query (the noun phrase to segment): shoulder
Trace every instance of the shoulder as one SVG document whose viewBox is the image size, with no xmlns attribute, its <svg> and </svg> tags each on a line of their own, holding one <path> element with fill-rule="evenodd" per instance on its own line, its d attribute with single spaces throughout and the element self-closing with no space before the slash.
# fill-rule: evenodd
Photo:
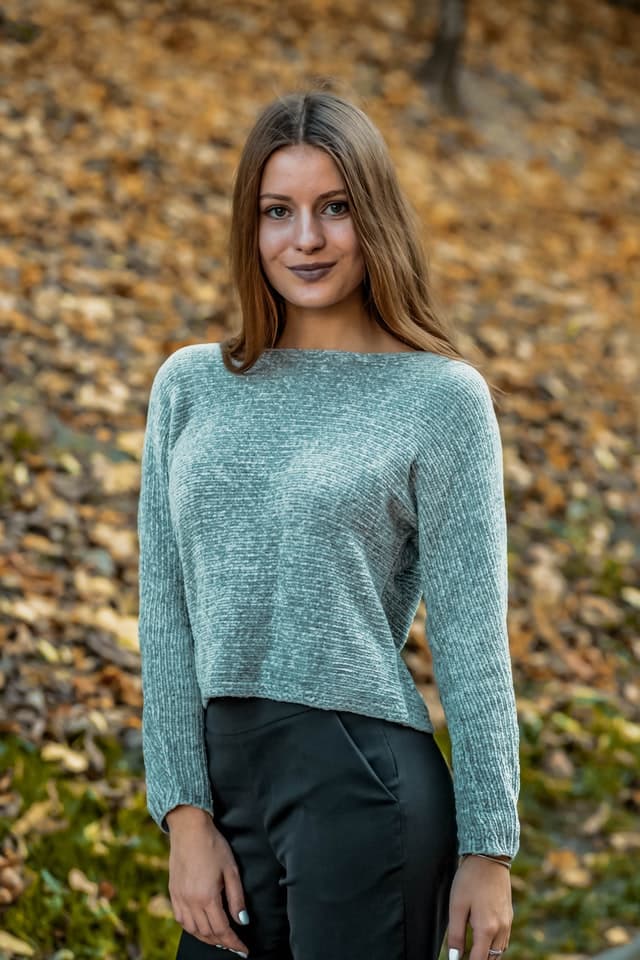
<svg viewBox="0 0 640 960">
<path fill-rule="evenodd" d="M 491 393 L 485 377 L 474 367 L 466 361 L 444 357 L 426 387 L 423 408 L 423 451 L 430 457 L 440 452 L 444 460 L 488 443 L 493 444 L 499 437 L 499 429 Z"/>
<path fill-rule="evenodd" d="M 161 400 L 166 403 L 175 400 L 178 395 L 191 392 L 204 377 L 210 377 L 212 369 L 220 349 L 219 343 L 215 342 L 189 344 L 179 348 L 167 357 L 163 361 L 156 371 L 151 388 L 151 398 Z"/>
<path fill-rule="evenodd" d="M 493 407 L 493 403 L 486 379 L 478 370 L 466 361 L 446 357 L 440 367 L 433 387 L 434 399 L 445 406 L 446 410 L 456 418 L 473 414 L 489 406 Z"/>
<path fill-rule="evenodd" d="M 425 422 L 437 424 L 443 427 L 449 425 L 452 430 L 464 424 L 471 425 L 479 419 L 485 419 L 494 415 L 493 401 L 488 384 L 484 376 L 468 362 L 440 355 L 438 365 L 428 371 L 429 375 L 427 380 L 421 384 L 421 392 L 423 399 L 423 411 Z"/>
</svg>

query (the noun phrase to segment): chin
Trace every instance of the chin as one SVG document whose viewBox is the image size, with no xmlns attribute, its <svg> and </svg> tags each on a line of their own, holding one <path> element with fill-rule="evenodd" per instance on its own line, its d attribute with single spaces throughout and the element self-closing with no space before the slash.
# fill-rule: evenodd
<svg viewBox="0 0 640 960">
<path fill-rule="evenodd" d="M 285 301 L 293 307 L 313 307 L 317 309 L 321 309 L 325 307 L 333 307 L 342 302 L 345 298 L 335 294 L 326 293 L 315 295 L 311 294 L 305 298 L 298 295 L 289 297 L 285 294 L 282 295 Z"/>
<path fill-rule="evenodd" d="M 280 295 L 290 302 L 304 304 L 311 301 L 316 302 L 335 302 L 343 298 L 341 291 L 336 291 L 331 287 L 326 287 L 322 290 L 319 284 L 310 284 L 306 289 L 301 291 L 299 287 L 292 289 L 283 289 Z"/>
</svg>

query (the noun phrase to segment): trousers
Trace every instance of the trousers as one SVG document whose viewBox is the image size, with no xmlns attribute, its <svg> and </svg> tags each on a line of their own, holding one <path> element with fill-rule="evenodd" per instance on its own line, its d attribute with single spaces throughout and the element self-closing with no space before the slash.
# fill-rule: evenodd
<svg viewBox="0 0 640 960">
<path fill-rule="evenodd" d="M 438 960 L 448 923 L 449 894 L 458 862 L 454 790 L 450 769 L 432 734 L 395 722 L 355 713 L 257 697 L 225 697 L 210 698 L 205 709 L 205 744 L 214 805 L 214 822 L 229 843 L 238 865 L 250 923 L 243 927 L 231 914 L 222 898 L 231 925 L 249 949 L 251 960 Z M 231 960 L 236 954 L 198 939 L 183 929 L 175 960 Z"/>
</svg>

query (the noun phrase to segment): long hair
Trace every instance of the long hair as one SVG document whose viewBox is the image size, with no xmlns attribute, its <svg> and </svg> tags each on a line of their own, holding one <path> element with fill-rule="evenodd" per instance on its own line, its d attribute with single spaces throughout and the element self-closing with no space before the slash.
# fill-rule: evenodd
<svg viewBox="0 0 640 960">
<path fill-rule="evenodd" d="M 264 167 L 271 154 L 278 148 L 306 143 L 325 150 L 333 159 L 343 177 L 365 266 L 363 301 L 369 316 L 388 332 L 415 349 L 430 351 L 470 363 L 457 348 L 452 327 L 436 307 L 428 275 L 427 257 L 421 240 L 422 226 L 415 211 L 403 193 L 385 142 L 380 132 L 362 109 L 339 95 L 324 89 L 311 89 L 280 96 L 262 109 L 246 140 L 234 178 L 229 243 L 231 278 L 240 299 L 241 330 L 221 343 L 223 362 L 229 371 L 240 374 L 249 369 L 265 348 L 272 348 L 285 327 L 285 301 L 264 275 L 259 254 L 259 193 Z"/>
</svg>

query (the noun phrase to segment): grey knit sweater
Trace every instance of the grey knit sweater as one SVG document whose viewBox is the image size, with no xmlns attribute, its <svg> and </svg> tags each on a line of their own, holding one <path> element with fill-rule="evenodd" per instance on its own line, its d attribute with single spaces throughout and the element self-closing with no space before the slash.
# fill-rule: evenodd
<svg viewBox="0 0 640 960">
<path fill-rule="evenodd" d="M 361 713 L 432 732 L 431 718 L 401 654 L 422 594 L 427 612 L 427 636 L 451 741 L 459 851 L 515 855 L 519 847 L 519 734 L 507 629 L 507 537 L 500 433 L 486 380 L 469 364 L 429 352 L 365 353 L 327 349 L 275 348 L 265 350 L 249 373 L 237 376 L 225 369 L 217 342 L 178 348 L 158 369 L 151 388 L 144 443 L 138 516 L 139 563 L 139 632 L 143 693 L 143 749 L 149 814 L 168 833 L 165 815 L 179 803 L 201 807 L 215 817 L 204 742 L 204 709 L 210 696 L 257 696 Z"/>
</svg>

